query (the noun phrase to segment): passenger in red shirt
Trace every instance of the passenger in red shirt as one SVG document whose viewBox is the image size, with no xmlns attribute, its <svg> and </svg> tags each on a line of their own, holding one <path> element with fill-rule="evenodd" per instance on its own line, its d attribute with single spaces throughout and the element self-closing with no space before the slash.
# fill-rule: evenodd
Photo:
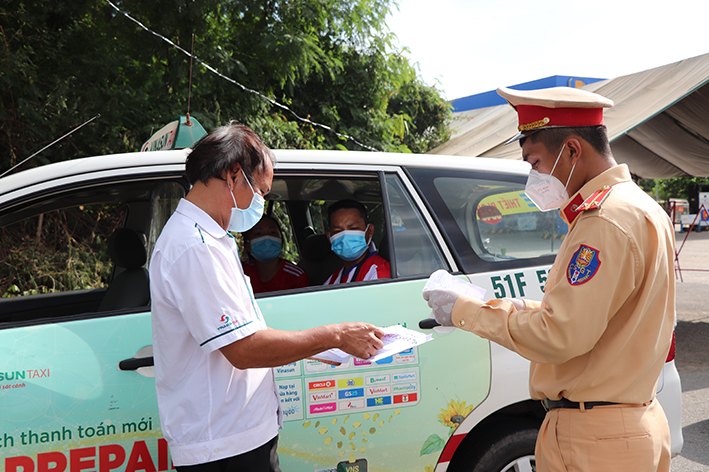
<svg viewBox="0 0 709 472">
<path fill-rule="evenodd" d="M 328 234 L 332 249 L 343 261 L 343 267 L 331 275 L 326 281 L 324 285 L 373 280 L 391 277 L 389 262 L 377 254 L 376 248 L 372 242 L 374 227 L 368 220 L 366 209 L 361 203 L 354 200 L 341 200 L 331 205 L 328 209 L 328 217 L 330 228 Z"/>
<path fill-rule="evenodd" d="M 305 287 L 309 286 L 309 280 L 304 270 L 291 262 L 281 258 L 282 246 L 282 235 L 277 222 L 272 216 L 264 215 L 258 223 L 250 230 L 243 234 L 245 250 L 250 256 L 243 264 L 244 273 L 248 276 L 254 293 L 259 293 Z"/>
</svg>

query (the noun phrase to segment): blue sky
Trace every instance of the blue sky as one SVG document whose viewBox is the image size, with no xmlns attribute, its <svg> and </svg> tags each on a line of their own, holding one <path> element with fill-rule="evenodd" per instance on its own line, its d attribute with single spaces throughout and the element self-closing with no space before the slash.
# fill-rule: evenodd
<svg viewBox="0 0 709 472">
<path fill-rule="evenodd" d="M 408 56 L 418 67 L 420 75 L 427 84 L 437 84 L 447 98 L 452 99 L 554 75 L 611 78 L 645 70 L 709 52 L 708 20 L 709 16 L 709 0 L 672 0 L 668 1 L 608 0 L 585 1 L 571 0 L 399 0 L 399 6 L 388 19 L 388 27 L 399 37 L 399 46 L 409 48 Z"/>
</svg>

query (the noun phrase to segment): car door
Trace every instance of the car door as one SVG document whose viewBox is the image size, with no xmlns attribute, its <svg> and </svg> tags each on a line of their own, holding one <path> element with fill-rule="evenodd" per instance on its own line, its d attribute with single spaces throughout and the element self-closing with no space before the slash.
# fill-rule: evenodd
<svg viewBox="0 0 709 472">
<path fill-rule="evenodd" d="M 471 339 L 463 332 L 434 333 L 435 340 L 386 359 L 373 363 L 354 360 L 335 368 L 309 359 L 275 369 L 276 379 L 285 416 L 284 430 L 279 441 L 279 458 L 285 471 L 342 470 L 355 466 L 362 470 L 421 470 L 434 467 L 444 445 L 459 423 L 488 394 L 490 382 L 489 342 L 479 338 Z M 418 331 L 418 322 L 431 314 L 420 293 L 429 274 L 437 269 L 456 270 L 456 264 L 418 196 L 402 171 L 396 168 L 321 167 L 319 171 L 288 171 L 288 166 L 281 163 L 274 182 L 274 195 L 303 207 L 303 198 L 310 198 L 314 207 L 342 198 L 358 198 L 375 214 L 381 210 L 380 249 L 392 266 L 392 279 L 338 285 L 260 296 L 258 302 L 270 326 L 278 329 L 299 330 L 330 323 L 362 321 L 381 326 L 401 325 Z M 376 187 L 357 183 L 357 179 L 376 182 Z M 319 212 L 313 211 L 308 222 L 313 225 Z M 299 220 L 298 216 L 291 211 L 290 220 Z M 305 189 L 296 195 L 294 189 Z M 327 228 L 321 226 L 315 234 Z"/>
<path fill-rule="evenodd" d="M 129 269 L 114 266 L 108 257 L 111 235 L 125 229 L 144 236 L 140 243 L 146 254 L 186 188 L 179 173 L 150 171 L 149 176 L 123 170 L 94 179 L 90 175 L 79 178 L 66 178 L 58 184 L 40 182 L 37 191 L 27 190 L 24 197 L 0 205 L 0 223 L 6 255 L 1 274 L 3 280 L 10 280 L 0 301 L 0 409 L 3 419 L 0 431 L 0 454 L 6 472 L 56 472 L 90 470 L 158 471 L 171 469 L 166 442 L 161 435 L 151 363 L 152 345 L 149 306 L 104 307 L 101 302 L 112 289 L 112 282 Z"/>
</svg>

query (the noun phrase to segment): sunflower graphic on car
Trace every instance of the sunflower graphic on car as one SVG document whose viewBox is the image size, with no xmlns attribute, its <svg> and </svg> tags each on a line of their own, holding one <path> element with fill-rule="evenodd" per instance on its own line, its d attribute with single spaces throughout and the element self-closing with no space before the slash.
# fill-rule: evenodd
<svg viewBox="0 0 709 472">
<path fill-rule="evenodd" d="M 440 423 L 448 428 L 448 433 L 446 437 L 450 436 L 464 420 L 466 416 L 470 414 L 474 408 L 472 404 L 468 405 L 466 401 L 459 401 L 451 399 L 438 416 Z M 441 451 L 445 445 L 446 441 L 437 434 L 431 434 L 425 441 L 421 448 L 420 453 L 421 456 Z"/>
</svg>

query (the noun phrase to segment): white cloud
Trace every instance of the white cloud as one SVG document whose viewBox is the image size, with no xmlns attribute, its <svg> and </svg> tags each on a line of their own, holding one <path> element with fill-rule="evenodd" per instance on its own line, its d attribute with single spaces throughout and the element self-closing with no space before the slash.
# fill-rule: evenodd
<svg viewBox="0 0 709 472">
<path fill-rule="evenodd" d="M 395 10 L 388 23 L 391 30 L 398 35 L 400 46 L 410 48 L 409 57 L 419 64 L 421 77 L 429 84 L 438 82 L 446 97 L 450 99 L 491 90 L 500 85 L 511 85 L 554 75 L 568 75 L 611 78 L 659 66 L 709 52 L 709 43 L 704 32 L 709 3 L 704 0 L 675 0 L 671 2 L 623 0 L 570 1 L 554 0 L 531 2 L 527 0 L 439 0 L 435 2 L 420 0 L 401 0 L 399 11 Z"/>
</svg>

